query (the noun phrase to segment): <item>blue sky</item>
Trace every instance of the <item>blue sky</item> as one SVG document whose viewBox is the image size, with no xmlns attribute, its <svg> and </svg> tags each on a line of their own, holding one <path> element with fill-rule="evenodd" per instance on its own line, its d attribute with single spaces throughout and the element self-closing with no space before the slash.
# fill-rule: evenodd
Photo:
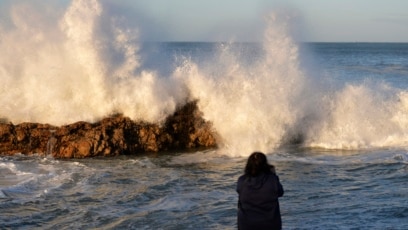
<svg viewBox="0 0 408 230">
<path fill-rule="evenodd" d="M 298 40 L 309 41 L 316 41 L 365 42 L 408 42 L 408 0 L 288 0 L 284 1 L 270 0 L 141 0 L 135 1 L 127 0 L 134 10 L 143 12 L 144 16 L 149 19 L 143 27 L 156 25 L 146 31 L 145 37 L 152 39 L 157 35 L 168 40 L 192 41 L 211 40 L 260 40 L 264 29 L 264 18 L 267 13 L 273 11 L 283 11 L 295 18 L 293 27 L 300 31 Z"/>
<path fill-rule="evenodd" d="M 265 16 L 273 11 L 279 11 L 283 15 L 291 16 L 293 25 L 297 33 L 296 39 L 302 41 L 347 42 L 408 42 L 408 0 L 100 0 L 111 5 L 117 5 L 117 10 L 139 28 L 141 40 L 162 41 L 258 41 L 262 39 L 262 35 L 265 28 Z M 33 4 L 53 4 L 59 1 L 61 7 L 67 7 L 68 0 L 0 0 L 0 14 L 4 14 L 7 9 L 7 5 L 23 2 L 29 2 Z"/>
</svg>

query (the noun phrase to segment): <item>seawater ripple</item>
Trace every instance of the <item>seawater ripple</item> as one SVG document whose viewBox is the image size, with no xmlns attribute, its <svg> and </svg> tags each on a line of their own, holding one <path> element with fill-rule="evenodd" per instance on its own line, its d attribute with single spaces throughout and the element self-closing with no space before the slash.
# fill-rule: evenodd
<svg viewBox="0 0 408 230">
<path fill-rule="evenodd" d="M 287 229 L 339 229 L 352 227 L 367 229 L 404 229 L 403 219 L 407 215 L 402 213 L 406 210 L 407 201 L 408 183 L 406 162 L 395 161 L 390 163 L 387 159 L 382 163 L 377 159 L 373 162 L 368 161 L 356 163 L 354 161 L 355 156 L 347 156 L 342 163 L 328 164 L 317 164 L 312 161 L 308 163 L 301 161 L 290 162 L 287 169 L 283 171 L 282 177 L 290 180 L 290 184 L 283 182 L 286 187 L 286 193 L 281 205 L 283 209 L 283 216 L 289 217 L 285 220 Z M 359 155 L 362 160 L 367 158 L 363 155 Z M 304 227 L 299 227 L 299 223 L 304 223 Z M 388 152 L 391 157 L 396 153 Z M 383 156 L 384 152 L 378 155 Z"/>
<path fill-rule="evenodd" d="M 243 171 L 246 159 L 224 157 L 216 152 L 198 152 L 156 156 L 122 157 L 102 159 L 67 160 L 62 161 L 47 158 L 18 156 L 0 158 L 0 170 L 2 174 L 0 182 L 0 207 L 1 211 L 0 218 L 1 228 L 24 229 L 49 229 L 53 228 L 70 229 L 87 229 L 91 228 L 112 229 L 236 229 L 236 215 L 237 195 L 235 191 L 236 181 Z M 404 150 L 370 150 L 344 154 L 344 152 L 320 152 L 316 150 L 288 149 L 267 154 L 269 161 L 275 165 L 285 190 L 285 195 L 280 200 L 284 229 L 340 229 L 352 227 L 367 229 L 405 229 L 404 221 L 407 217 L 408 197 L 408 164 L 393 156 L 405 154 Z"/>
</svg>

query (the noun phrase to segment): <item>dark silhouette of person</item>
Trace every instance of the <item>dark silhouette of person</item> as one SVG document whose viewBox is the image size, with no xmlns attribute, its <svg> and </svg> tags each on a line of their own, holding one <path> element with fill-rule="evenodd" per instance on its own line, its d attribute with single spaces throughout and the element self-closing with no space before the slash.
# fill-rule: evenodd
<svg viewBox="0 0 408 230">
<path fill-rule="evenodd" d="M 282 229 L 282 224 L 278 197 L 283 196 L 284 191 L 277 175 L 276 174 L 274 166 L 269 164 L 267 160 L 266 155 L 260 152 L 254 152 L 249 157 L 245 168 L 244 175 L 240 176 L 237 183 L 237 191 L 239 196 L 238 201 L 238 230 L 244 230 L 249 229 L 253 230 L 272 229 Z"/>
</svg>

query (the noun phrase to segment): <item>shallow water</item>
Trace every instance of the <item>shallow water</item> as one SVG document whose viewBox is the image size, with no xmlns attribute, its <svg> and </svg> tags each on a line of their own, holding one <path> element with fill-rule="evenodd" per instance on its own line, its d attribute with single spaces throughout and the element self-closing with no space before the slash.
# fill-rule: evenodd
<svg viewBox="0 0 408 230">
<path fill-rule="evenodd" d="M 230 158 L 214 151 L 169 155 L 158 155 L 61 161 L 49 158 L 17 156 L 0 158 L 0 206 L 1 210 L 0 221 L 2 228 L 45 229 L 55 228 L 70 229 L 87 229 L 91 228 L 118 229 L 236 229 L 236 211 L 237 195 L 235 191 L 236 181 L 244 168 L 245 158 Z M 406 150 L 371 150 L 354 152 L 334 151 L 325 151 L 295 148 L 277 151 L 268 155 L 269 160 L 275 165 L 285 190 L 285 195 L 280 200 L 284 229 L 406 229 L 408 213 L 408 155 Z"/>
</svg>

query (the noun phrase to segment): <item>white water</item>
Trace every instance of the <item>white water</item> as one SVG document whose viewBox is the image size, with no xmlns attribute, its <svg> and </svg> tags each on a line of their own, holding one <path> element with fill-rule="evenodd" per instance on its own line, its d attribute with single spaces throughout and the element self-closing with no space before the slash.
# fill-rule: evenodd
<svg viewBox="0 0 408 230">
<path fill-rule="evenodd" d="M 235 50 L 228 44 L 220 45 L 216 58 L 194 63 L 188 56 L 182 64 L 175 66 L 172 76 L 159 76 L 158 71 L 142 69 L 143 57 L 139 55 L 138 29 L 131 27 L 119 13 L 109 10 L 109 3 L 95 0 L 87 1 L 73 0 L 61 16 L 56 12 L 45 7 L 19 3 L 11 5 L 9 19 L 12 25 L 0 24 L 0 48 L 2 52 L 0 59 L 0 103 L 2 107 L 0 116 L 14 123 L 37 122 L 59 125 L 81 121 L 95 121 L 110 114 L 120 112 L 136 120 L 159 122 L 174 111 L 177 105 L 184 104 L 187 100 L 198 99 L 200 108 L 205 118 L 212 122 L 219 136 L 220 153 L 233 156 L 246 155 L 255 150 L 268 152 L 301 136 L 304 146 L 340 149 L 352 149 L 394 146 L 406 146 L 408 138 L 408 92 L 395 89 L 380 82 L 347 83 L 344 87 L 334 87 L 321 76 L 308 70 L 308 66 L 300 65 L 301 59 L 298 46 L 289 33 L 290 25 L 278 15 L 271 15 L 268 19 L 260 57 L 249 63 L 242 61 L 247 54 Z M 161 63 L 157 63 L 158 70 Z"/>
<path fill-rule="evenodd" d="M 2 53 L 0 60 L 0 75 L 1 79 L 0 102 L 3 108 L 0 117 L 5 117 L 14 123 L 27 122 L 39 122 L 59 125 L 71 123 L 82 120 L 87 121 L 94 121 L 110 114 L 120 112 L 136 120 L 143 120 L 157 123 L 173 112 L 177 103 L 185 102 L 186 93 L 177 89 L 181 88 L 169 79 L 159 80 L 154 72 L 139 70 L 140 58 L 137 53 L 138 49 L 137 32 L 136 28 L 127 28 L 118 14 L 110 15 L 101 2 L 95 0 L 89 1 L 82 1 L 76 0 L 71 3 L 61 18 L 57 18 L 58 23 L 48 23 L 48 17 L 54 17 L 41 8 L 38 13 L 32 5 L 16 4 L 11 7 L 11 19 L 13 24 L 11 28 L 0 28 L 0 46 Z M 47 14 L 40 17 L 26 17 L 26 15 L 40 15 Z"/>
</svg>

